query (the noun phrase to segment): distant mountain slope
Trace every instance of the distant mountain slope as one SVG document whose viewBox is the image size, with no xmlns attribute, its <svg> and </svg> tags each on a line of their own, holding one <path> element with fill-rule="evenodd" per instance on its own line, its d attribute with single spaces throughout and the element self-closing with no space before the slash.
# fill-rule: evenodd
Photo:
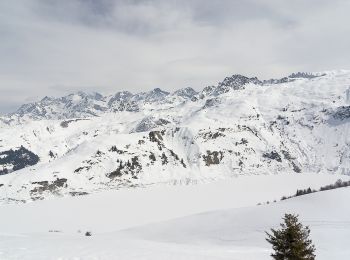
<svg viewBox="0 0 350 260">
<path fill-rule="evenodd" d="M 350 84 L 350 71 L 330 71 L 316 74 L 297 73 L 283 79 L 264 81 L 239 75 L 226 78 L 215 86 L 206 87 L 199 93 L 188 87 L 171 93 L 157 89 L 147 92 L 135 94 L 125 91 L 109 96 L 79 92 L 60 98 L 44 98 L 40 102 L 24 105 L 16 112 L 0 119 L 0 171 L 7 174 L 0 177 L 0 197 L 4 200 L 35 200 L 58 195 L 79 195 L 111 188 L 142 186 L 158 183 L 196 183 L 242 175 L 287 172 L 322 172 L 350 174 L 350 137 L 349 133 L 350 105 L 346 94 Z M 4 159 L 5 154 L 20 147 L 37 156 L 39 160 L 22 160 L 21 169 L 15 168 Z"/>
</svg>

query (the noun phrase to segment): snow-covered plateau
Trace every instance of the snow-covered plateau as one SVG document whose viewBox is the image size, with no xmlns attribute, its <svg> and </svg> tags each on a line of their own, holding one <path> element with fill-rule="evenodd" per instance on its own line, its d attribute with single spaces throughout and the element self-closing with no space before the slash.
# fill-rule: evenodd
<svg viewBox="0 0 350 260">
<path fill-rule="evenodd" d="M 339 178 L 347 182 L 350 178 L 350 71 L 340 70 L 317 73 L 296 73 L 281 79 L 261 80 L 240 75 L 234 75 L 213 86 L 197 91 L 189 87 L 170 93 L 157 88 L 151 91 L 134 94 L 127 91 L 105 96 L 97 93 L 78 92 L 60 98 L 46 97 L 37 102 L 23 105 L 13 113 L 0 117 L 0 259 L 270 259 L 270 248 L 264 238 L 265 232 L 279 224 L 284 213 L 298 213 L 303 223 L 310 225 L 318 259 L 350 259 L 349 242 L 350 232 L 349 187 L 320 192 L 280 201 L 281 197 L 295 194 L 297 189 L 318 189 L 322 186 L 335 183 Z M 88 230 L 93 236 L 84 236 Z"/>
</svg>

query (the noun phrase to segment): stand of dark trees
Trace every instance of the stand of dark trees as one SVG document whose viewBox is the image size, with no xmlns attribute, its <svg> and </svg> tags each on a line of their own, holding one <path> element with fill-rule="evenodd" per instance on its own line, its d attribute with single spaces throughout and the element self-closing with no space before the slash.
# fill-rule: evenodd
<svg viewBox="0 0 350 260">
<path fill-rule="evenodd" d="M 311 189 L 310 187 L 306 189 L 297 190 L 295 194 L 295 195 L 290 196 L 288 197 L 284 196 L 280 199 L 283 200 L 304 195 L 317 192 L 329 190 L 346 187 L 350 186 L 350 181 L 343 181 L 339 179 L 334 184 L 330 184 L 325 186 L 323 186 L 318 190 Z"/>
</svg>

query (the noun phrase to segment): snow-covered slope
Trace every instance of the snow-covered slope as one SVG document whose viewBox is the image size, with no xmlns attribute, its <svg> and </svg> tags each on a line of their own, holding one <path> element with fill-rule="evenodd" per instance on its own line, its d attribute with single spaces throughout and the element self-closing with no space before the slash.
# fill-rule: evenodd
<svg viewBox="0 0 350 260">
<path fill-rule="evenodd" d="M 0 205 L 1 220 L 0 225 L 0 232 L 16 234 L 46 232 L 50 230 L 59 230 L 66 233 L 75 233 L 79 230 L 90 230 L 95 233 L 104 233 L 132 227 L 208 211 L 251 206 L 255 206 L 260 203 L 278 201 L 284 196 L 293 195 L 299 189 L 305 189 L 309 187 L 317 190 L 322 186 L 335 183 L 338 179 L 349 180 L 348 176 L 333 174 L 319 174 L 315 173 L 305 174 L 293 174 L 283 173 L 281 174 L 261 175 L 241 176 L 241 177 L 194 185 L 155 185 L 145 188 L 112 190 L 81 196 L 74 197 L 56 198 L 23 204 L 8 204 Z"/>
<path fill-rule="evenodd" d="M 270 254 L 271 250 L 270 246 L 265 240 L 265 231 L 270 231 L 270 227 L 277 228 L 285 212 L 299 214 L 301 221 L 311 229 L 311 237 L 316 247 L 316 258 L 321 260 L 332 259 L 342 260 L 349 259 L 350 253 L 348 246 L 350 231 L 350 211 L 347 205 L 350 194 L 350 189 L 346 188 L 327 192 L 323 192 L 297 198 L 289 201 L 275 203 L 271 205 L 225 210 L 195 215 L 170 221 L 134 228 L 121 232 L 130 239 L 142 241 L 150 241 L 154 244 L 150 247 L 157 260 L 158 251 L 161 256 L 160 258 L 177 254 L 187 259 L 271 259 Z M 159 246 L 164 243 L 172 249 L 171 251 L 157 250 L 157 242 Z M 146 250 L 141 249 L 139 251 L 146 255 Z"/>
<path fill-rule="evenodd" d="M 273 203 L 257 206 L 256 202 L 276 199 L 302 188 L 310 186 L 314 188 L 327 183 L 332 183 L 337 176 L 318 174 L 280 174 L 265 176 L 245 176 L 229 181 L 189 186 L 153 187 L 146 189 L 118 190 L 80 197 L 57 199 L 19 205 L 0 205 L 1 220 L 0 225 L 0 259 L 125 259 L 249 259 L 253 260 L 270 259 L 270 246 L 265 240 L 265 232 L 273 227 L 277 227 L 285 213 L 298 213 L 303 223 L 310 226 L 312 239 L 316 246 L 317 259 L 324 260 L 333 258 L 339 260 L 349 259 L 350 253 L 348 246 L 350 231 L 348 199 L 350 195 L 350 188 L 346 188 L 316 193 Z M 86 231 L 92 231 L 92 237 L 83 236 Z M 157 221 L 163 221 L 158 223 L 144 224 Z M 271 183 L 275 184 L 271 189 Z"/>
<path fill-rule="evenodd" d="M 107 97 L 96 93 L 88 94 L 80 92 L 60 98 L 45 98 L 39 102 L 22 106 L 18 111 L 8 116 L 0 118 L 0 174 L 0 197 L 3 202 L 37 200 L 53 196 L 80 195 L 106 189 L 122 187 L 144 187 L 155 183 L 188 184 L 235 177 L 241 175 L 281 173 L 307 173 L 312 172 L 350 174 L 350 137 L 349 133 L 350 101 L 347 92 L 350 85 L 350 71 L 331 71 L 313 74 L 298 73 L 279 80 L 262 81 L 235 74 L 217 85 L 207 87 L 198 93 L 189 87 L 170 93 L 159 89 L 137 94 L 122 92 Z"/>
</svg>

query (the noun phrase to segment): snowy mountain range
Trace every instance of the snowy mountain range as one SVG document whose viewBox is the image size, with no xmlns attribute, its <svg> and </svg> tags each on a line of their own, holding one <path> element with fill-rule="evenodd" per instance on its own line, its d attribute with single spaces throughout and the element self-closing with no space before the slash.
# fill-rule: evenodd
<svg viewBox="0 0 350 260">
<path fill-rule="evenodd" d="M 281 79 L 262 80 L 236 75 L 226 78 L 215 86 L 207 86 L 200 93 L 189 87 L 170 93 L 157 88 L 151 91 L 134 94 L 126 91 L 106 96 L 96 93 L 79 92 L 58 98 L 46 97 L 38 102 L 23 105 L 16 112 L 0 118 L 0 195 L 2 202 L 23 202 L 55 196 L 81 195 L 107 189 L 153 185 L 162 183 L 171 184 L 189 184 L 233 177 L 241 175 L 284 173 L 316 172 L 335 173 L 350 175 L 350 137 L 349 132 L 350 110 L 349 90 L 350 82 L 350 71 L 341 70 L 318 73 L 296 73 Z"/>
</svg>

